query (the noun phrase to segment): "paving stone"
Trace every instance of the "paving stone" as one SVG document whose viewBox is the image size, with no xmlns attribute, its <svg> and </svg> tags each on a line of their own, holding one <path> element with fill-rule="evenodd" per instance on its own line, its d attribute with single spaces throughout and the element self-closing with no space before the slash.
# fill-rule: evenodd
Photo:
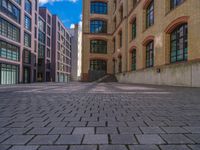
<svg viewBox="0 0 200 150">
<path fill-rule="evenodd" d="M 0 135 L 0 143 L 9 138 L 10 136 L 11 138 L 11 135 L 7 133 L 3 133 L 5 134 Z"/>
<path fill-rule="evenodd" d="M 160 145 L 161 149 L 164 150 L 191 150 L 185 145 Z"/>
<path fill-rule="evenodd" d="M 68 150 L 97 150 L 97 146 L 93 145 L 74 145 L 70 146 L 70 149 Z"/>
<path fill-rule="evenodd" d="M 200 134 L 186 134 L 186 136 L 196 143 L 200 144 Z"/>
<path fill-rule="evenodd" d="M 37 136 L 33 138 L 35 139 L 33 139 L 27 144 L 32 145 L 39 145 L 50 144 L 54 144 L 54 143 L 58 137 L 58 135 L 37 135 Z"/>
<path fill-rule="evenodd" d="M 86 127 L 87 122 L 69 122 L 69 124 L 67 124 L 67 126 L 72 127 Z"/>
<path fill-rule="evenodd" d="M 92 127 L 78 127 L 74 129 L 73 134 L 94 134 L 94 128 Z"/>
<path fill-rule="evenodd" d="M 10 149 L 8 150 L 37 150 L 39 146 L 14 146 Z"/>
<path fill-rule="evenodd" d="M 131 150 L 159 150 L 159 148 L 155 145 L 130 145 L 129 148 Z"/>
<path fill-rule="evenodd" d="M 146 134 L 144 135 L 136 135 L 136 137 L 138 140 L 140 144 L 151 144 L 149 145 L 156 144 L 164 144 L 165 143 L 161 138 L 159 135 L 155 134 Z"/>
<path fill-rule="evenodd" d="M 138 127 L 118 127 L 120 134 L 142 134 L 142 133 Z"/>
<path fill-rule="evenodd" d="M 179 134 L 184 133 L 188 133 L 188 131 L 180 127 L 162 127 L 163 130 L 167 133 L 181 133 Z"/>
<path fill-rule="evenodd" d="M 115 127 L 97 127 L 96 130 L 96 134 L 118 134 L 117 128 Z"/>
<path fill-rule="evenodd" d="M 13 135 L 13 136 L 9 138 L 5 141 L 4 140 L 3 144 L 8 144 L 12 145 L 17 144 L 25 144 L 34 137 L 31 135 Z"/>
<path fill-rule="evenodd" d="M 108 144 L 108 136 L 106 135 L 100 134 L 98 135 L 85 135 L 83 142 L 83 144 Z"/>
<path fill-rule="evenodd" d="M 51 131 L 49 130 L 52 130 L 52 128 L 45 127 L 43 128 L 34 128 L 27 133 L 28 134 L 37 134 L 38 135 L 47 134 Z"/>
<path fill-rule="evenodd" d="M 194 134 L 200 133 L 200 127 L 184 127 L 186 130 L 192 133 L 196 133 Z"/>
<path fill-rule="evenodd" d="M 135 135 L 131 135 L 126 134 L 122 135 L 111 135 L 111 143 L 114 144 L 127 144 L 125 145 L 132 144 L 137 144 L 137 142 L 134 136 Z"/>
<path fill-rule="evenodd" d="M 81 144 L 81 143 L 83 136 L 84 135 L 61 135 L 57 141 L 56 140 L 56 144 Z"/>
<path fill-rule="evenodd" d="M 189 147 L 193 150 L 200 150 L 200 145 L 189 145 Z"/>
<path fill-rule="evenodd" d="M 140 128 L 144 134 L 152 134 L 165 133 L 161 128 L 157 127 L 140 127 Z"/>
<path fill-rule="evenodd" d="M 30 128 L 10 128 L 7 132 L 8 134 L 15 135 L 20 134 L 18 135 L 22 134 L 25 134 L 26 133 L 30 130 L 32 129 Z"/>
<path fill-rule="evenodd" d="M 41 150 L 67 150 L 68 146 L 42 146 L 38 149 Z"/>
<path fill-rule="evenodd" d="M 2 134 L 6 132 L 9 128 L 0 128 L 0 134 Z"/>
<path fill-rule="evenodd" d="M 4 145 L 0 144 L 0 150 L 7 150 L 12 146 L 10 145 Z"/>
<path fill-rule="evenodd" d="M 49 134 L 63 134 L 61 135 L 67 134 L 71 134 L 73 130 L 73 127 L 58 127 L 54 128 L 53 130 L 51 130 Z"/>
<path fill-rule="evenodd" d="M 100 146 L 99 150 L 129 150 L 123 145 L 100 145 Z"/>
<path fill-rule="evenodd" d="M 191 144 L 195 142 L 193 142 L 188 138 L 182 134 L 161 134 L 161 137 L 166 141 L 167 141 L 168 144 Z"/>
<path fill-rule="evenodd" d="M 90 127 L 105 127 L 106 125 L 106 123 L 104 122 L 88 122 L 87 126 Z"/>
</svg>

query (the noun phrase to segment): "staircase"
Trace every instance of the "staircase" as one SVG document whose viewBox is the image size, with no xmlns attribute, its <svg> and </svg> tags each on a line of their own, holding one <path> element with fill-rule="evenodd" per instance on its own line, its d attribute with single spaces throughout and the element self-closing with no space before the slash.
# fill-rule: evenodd
<svg viewBox="0 0 200 150">
<path fill-rule="evenodd" d="M 102 82 L 105 83 L 114 82 L 118 82 L 116 77 L 114 76 L 116 75 L 105 75 L 105 76 L 101 78 L 98 80 L 97 81 L 97 82 L 102 83 Z"/>
</svg>

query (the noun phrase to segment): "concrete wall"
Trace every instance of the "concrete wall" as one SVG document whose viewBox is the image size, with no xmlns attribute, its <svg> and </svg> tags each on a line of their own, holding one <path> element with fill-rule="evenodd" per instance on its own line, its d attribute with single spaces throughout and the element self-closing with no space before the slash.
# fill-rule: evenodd
<svg viewBox="0 0 200 150">
<path fill-rule="evenodd" d="M 196 87 L 200 87 L 200 76 L 199 78 L 200 72 L 200 62 L 194 62 L 192 63 L 183 63 L 168 65 L 164 66 L 160 68 L 155 68 L 142 70 L 134 72 L 132 72 L 117 74 L 116 76 L 119 82 L 124 83 L 134 83 L 151 84 L 164 85 L 181 86 Z M 160 73 L 159 74 L 158 69 L 160 69 Z"/>
</svg>

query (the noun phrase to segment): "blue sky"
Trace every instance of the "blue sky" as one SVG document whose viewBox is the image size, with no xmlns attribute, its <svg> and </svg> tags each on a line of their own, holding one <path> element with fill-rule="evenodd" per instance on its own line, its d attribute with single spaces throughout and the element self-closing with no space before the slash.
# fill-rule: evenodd
<svg viewBox="0 0 200 150">
<path fill-rule="evenodd" d="M 55 14 L 59 16 L 59 17 L 65 25 L 66 27 L 70 28 L 72 25 L 80 22 L 82 14 L 82 0 L 39 0 L 40 2 L 40 6 L 47 7 L 53 15 L 54 14 Z"/>
</svg>

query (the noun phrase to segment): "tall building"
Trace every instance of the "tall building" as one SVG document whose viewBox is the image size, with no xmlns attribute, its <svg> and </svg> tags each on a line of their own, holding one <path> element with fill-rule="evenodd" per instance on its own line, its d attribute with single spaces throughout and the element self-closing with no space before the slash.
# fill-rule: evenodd
<svg viewBox="0 0 200 150">
<path fill-rule="evenodd" d="M 81 53 L 82 55 L 82 33 L 81 24 L 79 23 L 80 24 L 76 24 L 74 28 L 70 29 L 69 30 L 69 31 L 71 35 L 71 51 L 72 55 L 71 60 L 72 60 L 71 69 L 71 80 L 76 81 L 77 81 L 81 79 L 81 70 L 82 58 Z"/>
<path fill-rule="evenodd" d="M 52 68 L 51 76 L 53 81 L 60 82 L 67 82 L 70 80 L 71 68 L 71 37 L 69 32 L 58 17 L 59 16 L 53 15 L 52 18 L 52 59 L 52 63 L 51 70 Z"/>
<path fill-rule="evenodd" d="M 52 39 L 53 41 L 52 32 L 52 15 L 47 8 L 41 7 L 39 9 L 38 29 L 38 73 L 37 80 L 40 82 L 47 82 L 52 81 L 51 75 L 52 73 L 51 74 L 52 53 Z"/>
<path fill-rule="evenodd" d="M 1 0 L 0 3 L 0 84 L 5 84 L 26 83 L 35 82 L 37 73 L 37 34 L 37 30 L 38 8 L 38 0 Z"/>
<path fill-rule="evenodd" d="M 198 77 L 200 73 L 200 44 L 197 39 L 200 39 L 200 30 L 198 29 L 200 25 L 200 1 L 192 0 L 138 0 L 109 0 L 93 1 L 83 1 L 83 56 L 82 79 L 87 81 L 92 79 L 96 72 L 104 72 L 101 76 L 105 74 L 115 74 L 119 82 L 134 83 L 160 84 L 171 85 L 200 86 L 200 78 Z"/>
</svg>

